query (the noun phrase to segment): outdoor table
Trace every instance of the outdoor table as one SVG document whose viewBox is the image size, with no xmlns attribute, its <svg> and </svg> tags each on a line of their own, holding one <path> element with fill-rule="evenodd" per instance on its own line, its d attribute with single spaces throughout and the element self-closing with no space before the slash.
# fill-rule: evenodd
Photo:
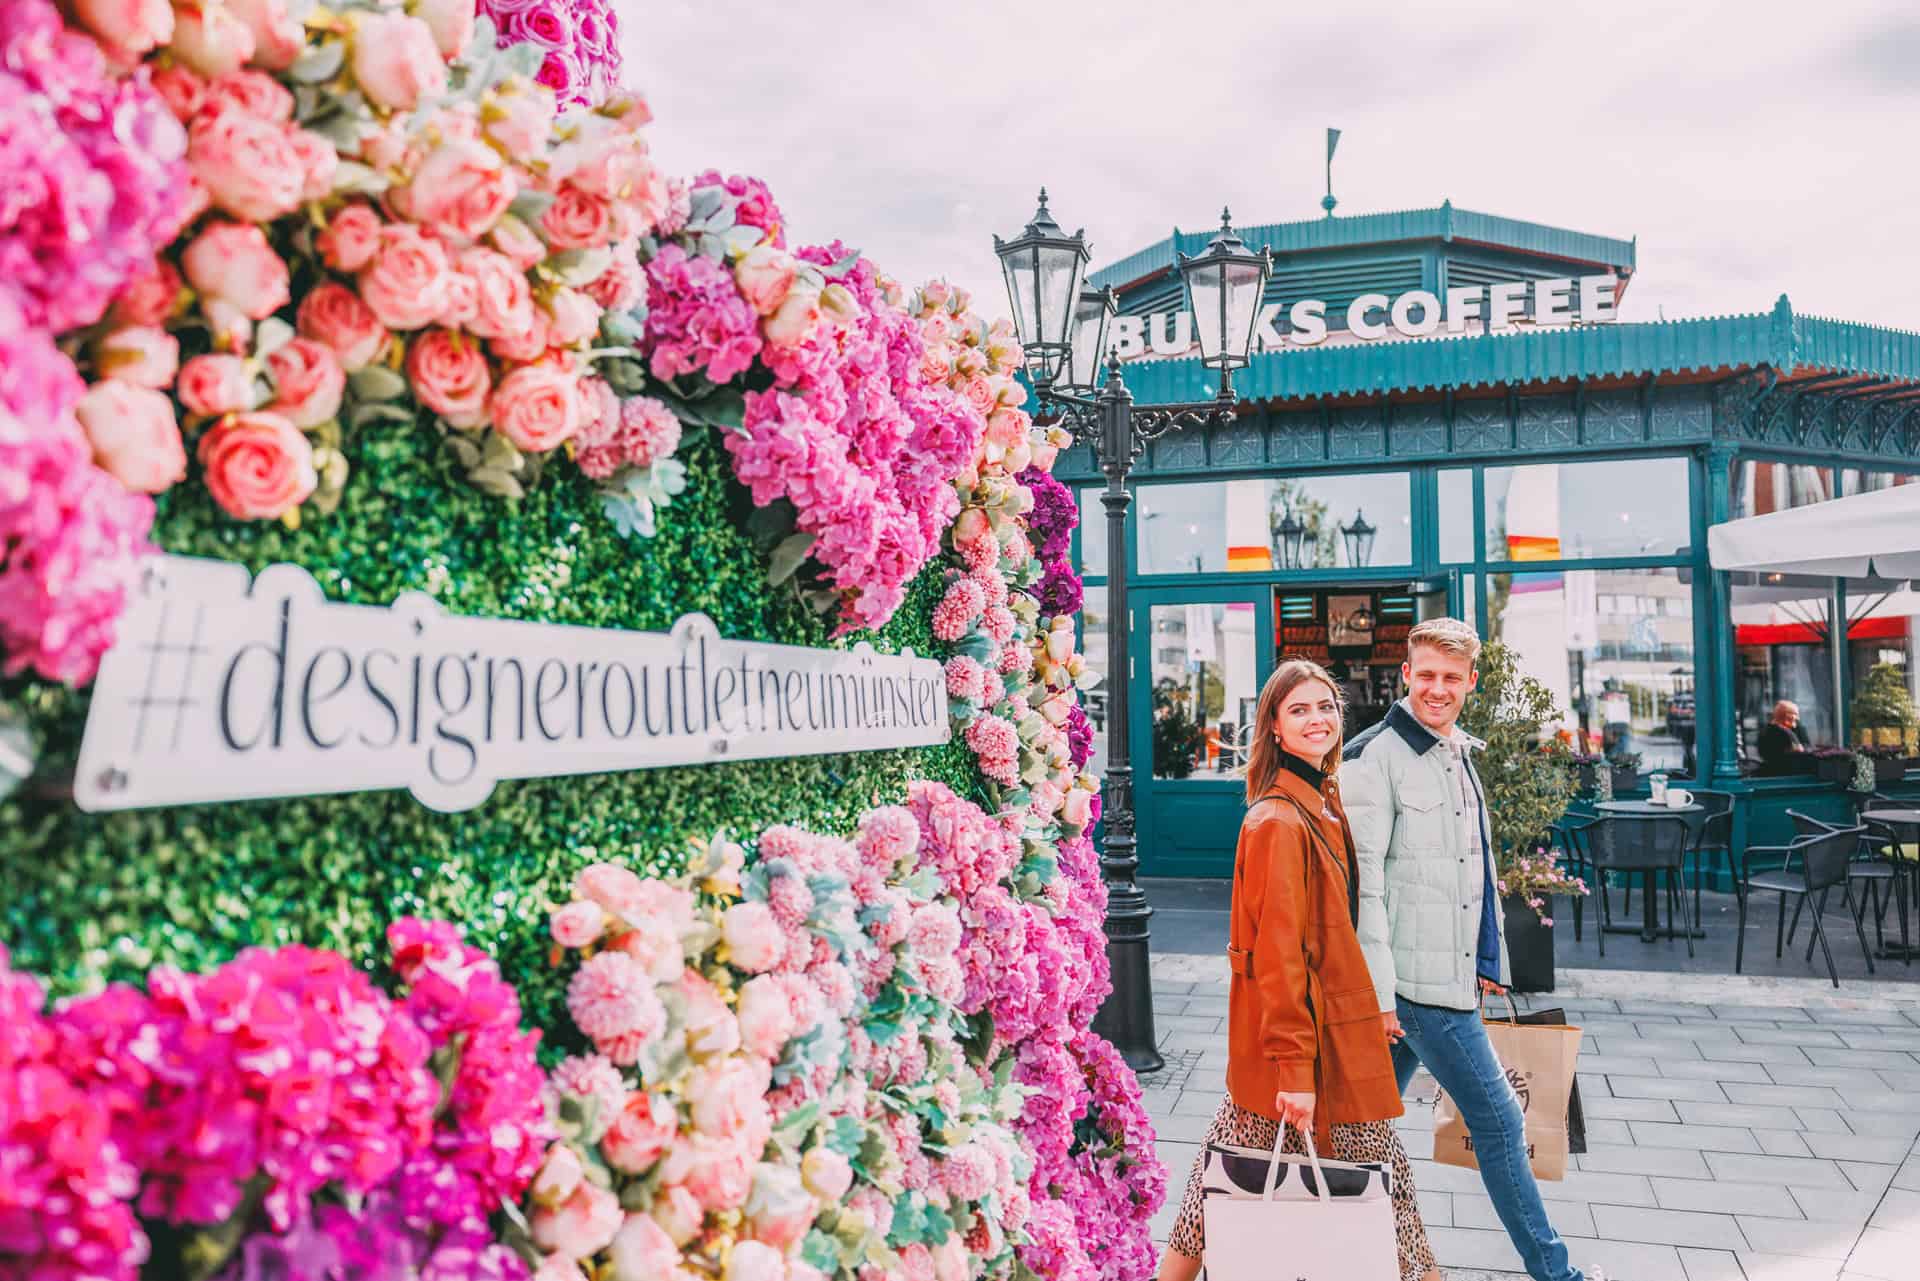
<svg viewBox="0 0 1920 1281">
<path fill-rule="evenodd" d="M 1695 930 L 1684 925 L 1659 927 L 1657 914 L 1658 880 L 1656 871 L 1643 871 L 1643 921 L 1640 926 L 1603 924 L 1602 928 L 1615 934 L 1638 934 L 1646 943 L 1661 938 L 1705 937 L 1705 929 Z M 1687 820 L 1689 829 L 1696 832 L 1706 807 L 1694 802 L 1679 806 L 1660 804 L 1647 800 L 1602 801 L 1594 807 L 1600 814 L 1633 818 L 1656 817 L 1677 817 Z"/>
<path fill-rule="evenodd" d="M 1880 808 L 1861 811 L 1861 817 L 1874 819 L 1894 828 L 1899 844 L 1920 843 L 1920 808 Z M 1898 960 L 1909 960 L 1920 953 L 1920 943 L 1904 947 L 1888 944 L 1883 946 L 1878 954 L 1881 959 Z M 1889 852 L 1896 876 L 1910 876 L 1913 869 L 1900 855 L 1901 851 L 1897 848 Z M 1912 886 L 1916 894 L 1920 894 L 1920 883 Z"/>
</svg>

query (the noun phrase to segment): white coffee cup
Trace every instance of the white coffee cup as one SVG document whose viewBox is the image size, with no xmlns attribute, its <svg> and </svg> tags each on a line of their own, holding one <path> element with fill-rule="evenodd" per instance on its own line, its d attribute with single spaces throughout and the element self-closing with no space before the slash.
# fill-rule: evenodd
<svg viewBox="0 0 1920 1281">
<path fill-rule="evenodd" d="M 1669 787 L 1666 792 L 1665 802 L 1668 807 L 1684 807 L 1693 803 L 1693 797 L 1691 793 L 1683 789 Z"/>
</svg>

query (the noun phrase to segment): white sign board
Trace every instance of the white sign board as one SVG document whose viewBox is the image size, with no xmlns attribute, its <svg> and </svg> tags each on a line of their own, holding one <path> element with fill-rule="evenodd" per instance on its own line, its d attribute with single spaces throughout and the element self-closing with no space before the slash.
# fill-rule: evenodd
<svg viewBox="0 0 1920 1281">
<path fill-rule="evenodd" d="M 1614 322 L 1618 278 L 1603 274 L 1576 278 L 1557 278 L 1450 287 L 1442 295 L 1423 289 L 1393 295 L 1366 293 L 1355 297 L 1344 310 L 1345 334 L 1350 339 L 1371 341 L 1463 334 L 1475 330 L 1498 334 L 1525 324 L 1540 326 Z M 1116 316 L 1109 339 L 1111 350 L 1123 360 L 1151 355 L 1173 357 L 1188 355 L 1197 345 L 1190 311 Z M 1262 351 L 1317 345 L 1329 339 L 1328 304 L 1324 300 L 1305 298 L 1290 302 L 1267 302 L 1259 310 L 1254 331 L 1254 350 Z"/>
<path fill-rule="evenodd" d="M 723 639 L 705 615 L 686 614 L 665 634 L 450 616 L 429 595 L 408 593 L 386 608 L 331 603 L 304 568 L 276 563 L 256 577 L 231 562 L 167 556 L 154 559 L 94 684 L 75 780 L 76 803 L 91 811 L 405 787 L 430 808 L 454 812 L 483 802 L 497 781 L 745 759 L 925 746 L 950 738 L 943 666 L 935 659 L 877 654 L 865 643 L 841 651 Z"/>
</svg>

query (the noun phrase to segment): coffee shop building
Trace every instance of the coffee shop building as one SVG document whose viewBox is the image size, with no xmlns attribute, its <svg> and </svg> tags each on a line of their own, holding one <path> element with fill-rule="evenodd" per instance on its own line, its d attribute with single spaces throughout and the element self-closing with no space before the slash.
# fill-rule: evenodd
<svg viewBox="0 0 1920 1281">
<path fill-rule="evenodd" d="M 1439 613 L 1467 618 L 1550 690 L 1563 716 L 1558 732 L 1580 752 L 1608 758 L 1643 789 L 1650 776 L 1737 793 L 1736 839 L 1778 838 L 1787 807 L 1838 816 L 1848 805 L 1842 786 L 1805 773 L 1770 778 L 1757 772 L 1757 738 L 1777 699 L 1795 701 L 1813 745 L 1856 743 L 1849 702 L 1868 669 L 1890 663 L 1920 693 L 1920 599 L 1904 581 L 1712 570 L 1706 531 L 1717 523 L 1907 484 L 1920 475 L 1920 335 L 1796 314 L 1786 296 L 1752 314 L 1635 323 L 1615 318 L 1637 270 L 1635 242 L 1442 207 L 1238 228 L 1246 243 L 1275 257 L 1250 366 L 1235 376 L 1245 407 L 1228 426 L 1173 434 L 1151 444 L 1134 469 L 1128 540 L 1134 705 L 1120 710 L 1091 699 L 1097 725 L 1129 715 L 1143 875 L 1228 876 L 1240 811 L 1238 770 L 1260 685 L 1281 657 L 1304 654 L 1325 663 L 1346 689 L 1350 734 L 1379 718 L 1395 697 L 1409 626 Z M 1213 232 L 1176 233 L 1093 274 L 1120 298 L 1110 340 L 1139 403 L 1204 399 L 1215 385 L 1194 354 L 1176 255 L 1200 253 Z M 1083 532 L 1074 549 L 1087 582 L 1084 641 L 1097 667 L 1103 658 L 1107 571 L 1098 468 L 1085 447 L 1065 452 L 1055 472 L 1081 496 Z"/>
</svg>

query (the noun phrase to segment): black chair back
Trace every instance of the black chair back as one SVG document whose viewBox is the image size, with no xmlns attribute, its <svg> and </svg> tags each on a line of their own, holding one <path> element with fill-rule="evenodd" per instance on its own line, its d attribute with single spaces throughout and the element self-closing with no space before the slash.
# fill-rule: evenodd
<svg viewBox="0 0 1920 1281">
<path fill-rule="evenodd" d="M 1601 819 L 1586 831 L 1587 845 L 1595 868 L 1602 870 L 1620 870 L 1679 869 L 1692 845 L 1692 833 L 1687 823 L 1680 817 L 1652 816 L 1645 817 L 1612 815 Z"/>
<path fill-rule="evenodd" d="M 1793 824 L 1797 838 L 1830 834 L 1840 829 L 1840 825 L 1824 821 L 1791 809 L 1785 812 Z"/>
<path fill-rule="evenodd" d="M 1836 829 L 1794 842 L 1802 857 L 1808 892 L 1816 892 L 1844 884 L 1850 876 L 1852 857 L 1864 827 Z"/>
</svg>

